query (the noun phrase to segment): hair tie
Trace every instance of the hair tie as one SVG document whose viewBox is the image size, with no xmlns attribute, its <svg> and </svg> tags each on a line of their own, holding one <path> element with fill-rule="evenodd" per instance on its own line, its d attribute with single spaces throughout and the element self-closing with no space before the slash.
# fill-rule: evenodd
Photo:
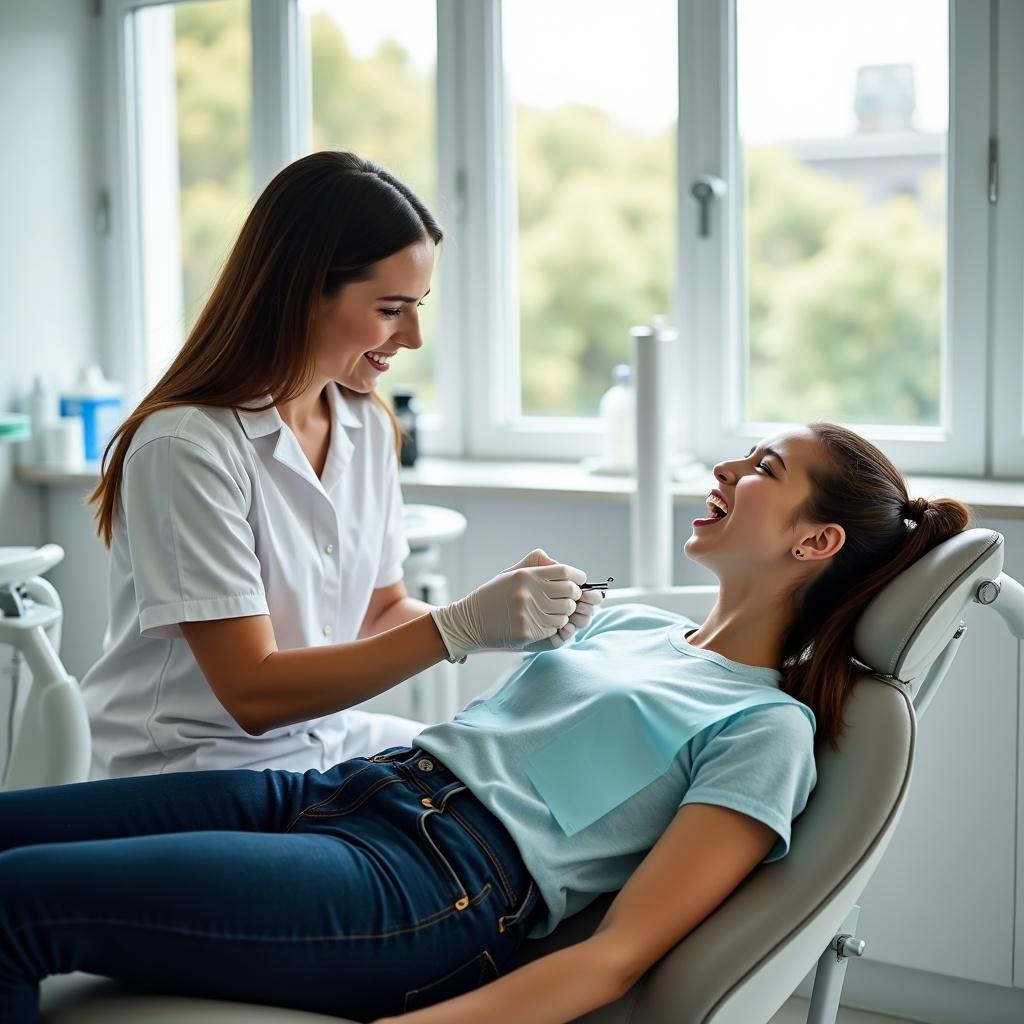
<svg viewBox="0 0 1024 1024">
<path fill-rule="evenodd" d="M 904 517 L 913 521 L 919 525 L 923 518 L 926 511 L 929 507 L 929 500 L 925 498 L 907 499 L 904 505 Z"/>
</svg>

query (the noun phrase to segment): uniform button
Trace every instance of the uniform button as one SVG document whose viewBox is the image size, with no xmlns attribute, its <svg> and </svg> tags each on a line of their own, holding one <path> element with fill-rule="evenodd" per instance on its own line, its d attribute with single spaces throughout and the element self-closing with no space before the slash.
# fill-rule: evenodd
<svg viewBox="0 0 1024 1024">
<path fill-rule="evenodd" d="M 324 548 L 325 553 L 329 555 L 333 554 L 334 549 L 334 545 L 331 543 L 327 543 Z"/>
<path fill-rule="evenodd" d="M 333 631 L 331 625 L 326 625 L 328 626 L 324 626 L 322 631 L 324 636 L 327 637 L 331 636 Z"/>
<path fill-rule="evenodd" d="M 417 766 L 421 771 L 428 772 L 433 771 L 434 767 L 433 762 L 427 759 L 421 759 L 417 762 Z"/>
</svg>

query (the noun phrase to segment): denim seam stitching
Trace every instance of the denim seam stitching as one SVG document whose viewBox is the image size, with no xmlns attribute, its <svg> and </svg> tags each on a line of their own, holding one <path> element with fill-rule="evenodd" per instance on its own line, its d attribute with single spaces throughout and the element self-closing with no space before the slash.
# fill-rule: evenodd
<svg viewBox="0 0 1024 1024">
<path fill-rule="evenodd" d="M 319 819 L 328 819 L 348 815 L 360 807 L 379 790 L 387 786 L 402 781 L 396 778 L 385 778 L 374 783 L 370 788 L 365 791 L 350 804 L 340 811 L 327 811 L 319 812 L 311 810 L 301 812 L 301 816 Z M 322 801 L 315 806 L 324 806 Z"/>
<path fill-rule="evenodd" d="M 498 873 L 506 897 L 511 906 L 516 905 L 517 899 L 513 887 L 506 873 L 499 857 L 487 841 L 456 809 L 452 808 L 450 814 L 470 835 L 483 849 Z"/>
<path fill-rule="evenodd" d="M 449 979 L 465 969 L 466 964 L 462 964 L 441 977 L 423 986 L 408 990 L 405 995 L 403 1005 L 403 1012 L 409 1012 L 409 1002 L 411 997 L 435 987 Z M 486 960 L 491 966 L 495 973 L 495 978 L 500 977 L 500 973 L 494 960 L 486 947 L 482 952 L 471 959 L 469 963 L 480 961 L 475 987 L 480 987 L 485 975 L 486 964 L 482 961 Z"/>
<path fill-rule="evenodd" d="M 290 823 L 285 830 L 286 832 L 291 830 L 300 818 L 306 813 L 336 798 L 346 786 L 363 772 L 367 770 L 371 765 L 367 764 L 358 771 L 349 776 L 346 780 L 339 785 L 334 792 L 322 800 L 314 802 L 301 810 Z"/>
<path fill-rule="evenodd" d="M 449 877 L 453 878 L 460 892 L 458 899 L 468 898 L 468 892 L 461 877 L 440 850 L 426 828 L 426 819 L 429 815 L 441 813 L 435 809 L 430 808 L 423 811 L 418 817 L 417 826 L 431 848 L 437 861 L 441 862 L 442 873 L 446 869 Z"/>
<path fill-rule="evenodd" d="M 413 932 L 458 913 L 454 908 L 447 908 L 418 921 L 411 925 L 381 933 L 373 933 L 345 936 L 310 936 L 290 937 L 252 936 L 217 933 L 213 934 L 180 927 L 150 924 L 114 919 L 83 918 L 47 919 L 29 922 L 13 929 L 10 934 L 14 935 L 26 929 L 43 926 L 66 925 L 85 925 L 135 928 L 197 937 L 207 939 L 240 942 L 277 942 L 286 943 L 309 942 L 335 942 L 380 939 L 403 933 Z M 493 888 L 488 881 L 468 905 L 473 906 L 483 901 Z"/>
</svg>

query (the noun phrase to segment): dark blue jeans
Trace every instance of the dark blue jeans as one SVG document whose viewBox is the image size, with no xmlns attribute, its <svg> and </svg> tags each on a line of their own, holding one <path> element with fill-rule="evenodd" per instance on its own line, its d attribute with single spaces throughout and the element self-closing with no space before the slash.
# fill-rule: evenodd
<svg viewBox="0 0 1024 1024">
<path fill-rule="evenodd" d="M 368 1020 L 428 1005 L 483 985 L 500 974 L 545 907 L 508 831 L 442 763 L 417 748 L 395 747 L 369 758 L 353 758 L 327 771 L 211 771 L 94 782 L 0 794 L 0 1023 L 38 1021 L 38 982 L 47 975 L 80 970 L 163 991 L 273 1004 Z"/>
</svg>

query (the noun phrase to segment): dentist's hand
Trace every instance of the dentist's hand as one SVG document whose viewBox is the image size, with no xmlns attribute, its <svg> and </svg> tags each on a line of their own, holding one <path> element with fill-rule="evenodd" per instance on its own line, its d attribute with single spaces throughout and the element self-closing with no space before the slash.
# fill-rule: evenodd
<svg viewBox="0 0 1024 1024">
<path fill-rule="evenodd" d="M 552 561 L 543 551 L 536 549 L 461 600 L 431 610 L 431 614 L 452 660 L 459 660 L 476 651 L 495 648 L 519 650 L 536 641 L 552 637 L 569 622 L 583 593 L 578 585 L 586 580 L 583 570 Z"/>
<path fill-rule="evenodd" d="M 570 616 L 566 624 L 550 637 L 536 641 L 522 648 L 523 651 L 533 653 L 554 650 L 570 642 L 577 631 L 587 624 L 606 595 L 603 590 L 582 591 L 577 601 L 575 610 Z M 544 552 L 531 552 L 531 555 L 543 555 Z M 548 564 L 555 564 L 552 560 L 548 559 Z"/>
</svg>

